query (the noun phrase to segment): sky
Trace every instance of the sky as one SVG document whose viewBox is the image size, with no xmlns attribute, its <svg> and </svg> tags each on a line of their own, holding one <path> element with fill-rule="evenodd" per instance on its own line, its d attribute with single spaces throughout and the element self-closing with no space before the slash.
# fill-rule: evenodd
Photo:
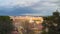
<svg viewBox="0 0 60 34">
<path fill-rule="evenodd" d="M 0 0 L 0 15 L 6 15 L 13 16 L 26 15 L 30 15 L 41 16 L 45 16 L 52 15 L 52 13 L 58 9 L 59 12 L 60 10 L 60 0 Z"/>
</svg>

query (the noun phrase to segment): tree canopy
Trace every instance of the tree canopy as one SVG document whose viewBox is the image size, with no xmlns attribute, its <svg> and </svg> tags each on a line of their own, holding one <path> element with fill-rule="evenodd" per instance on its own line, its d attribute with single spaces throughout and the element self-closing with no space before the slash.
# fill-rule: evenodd
<svg viewBox="0 0 60 34">
<path fill-rule="evenodd" d="M 57 9 L 56 11 L 52 13 L 54 15 L 46 17 L 47 18 L 43 21 L 46 21 L 42 24 L 48 25 L 44 27 L 48 27 L 49 31 L 48 30 L 48 34 L 60 34 L 59 31 L 60 33 L 59 29 L 60 31 L 60 13 Z"/>
<path fill-rule="evenodd" d="M 9 34 L 7 33 L 11 34 L 12 29 L 13 31 L 13 26 L 12 21 L 9 16 L 0 16 L 0 34 Z"/>
</svg>

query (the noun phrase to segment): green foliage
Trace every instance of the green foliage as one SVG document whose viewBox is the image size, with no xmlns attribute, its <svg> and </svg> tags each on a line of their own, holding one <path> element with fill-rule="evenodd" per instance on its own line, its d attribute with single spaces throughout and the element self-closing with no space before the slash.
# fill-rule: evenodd
<svg viewBox="0 0 60 34">
<path fill-rule="evenodd" d="M 53 16 L 57 17 L 58 15 L 59 17 L 59 13 L 57 9 L 56 12 L 53 12 Z"/>
<path fill-rule="evenodd" d="M 43 32 L 40 34 L 48 34 L 44 29 Z"/>
<path fill-rule="evenodd" d="M 47 26 L 45 26 L 45 29 L 47 27 L 49 28 L 49 31 L 48 34 L 60 34 L 59 32 L 60 32 L 59 30 L 60 30 L 60 13 L 58 12 L 58 10 L 56 10 L 56 12 L 53 12 L 53 15 L 52 16 L 48 16 L 45 23 L 44 24 L 46 24 Z M 54 24 L 57 24 L 57 26 L 55 26 Z M 47 23 L 47 24 L 46 23 Z M 48 27 L 49 26 L 49 27 Z"/>
<path fill-rule="evenodd" d="M 10 34 L 13 28 L 13 25 L 11 20 L 9 16 L 0 16 L 0 32 L 1 34 L 5 34 L 9 33 Z"/>
</svg>

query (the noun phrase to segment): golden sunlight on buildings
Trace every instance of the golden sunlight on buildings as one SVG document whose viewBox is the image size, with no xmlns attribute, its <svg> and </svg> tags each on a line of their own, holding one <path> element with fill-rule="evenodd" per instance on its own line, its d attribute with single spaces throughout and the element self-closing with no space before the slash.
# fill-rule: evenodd
<svg viewBox="0 0 60 34">
<path fill-rule="evenodd" d="M 13 18 L 13 23 L 18 29 L 20 33 L 22 28 L 23 29 L 26 28 L 26 24 L 29 29 L 34 31 L 34 32 L 38 31 L 39 33 L 41 29 L 42 30 L 43 17 L 33 16 L 10 16 L 12 20 Z M 40 30 L 39 31 L 39 29 L 40 29 Z"/>
<path fill-rule="evenodd" d="M 23 26 L 25 23 L 25 21 L 28 21 L 28 23 L 32 23 L 39 24 L 43 23 L 43 17 L 33 16 L 11 16 L 10 16 L 12 20 L 13 18 L 13 23 L 16 27 Z"/>
<path fill-rule="evenodd" d="M 43 18 L 42 17 L 38 17 L 30 16 L 11 16 L 10 16 L 12 20 L 13 18 L 13 21 L 18 20 L 16 19 L 21 20 L 29 20 L 27 21 L 32 22 L 36 21 L 37 25 L 38 23 L 42 23 L 43 22 Z"/>
</svg>

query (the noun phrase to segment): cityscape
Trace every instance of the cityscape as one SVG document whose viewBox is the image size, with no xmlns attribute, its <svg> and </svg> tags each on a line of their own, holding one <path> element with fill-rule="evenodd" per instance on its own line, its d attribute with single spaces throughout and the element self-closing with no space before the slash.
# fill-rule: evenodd
<svg viewBox="0 0 60 34">
<path fill-rule="evenodd" d="M 30 16 L 32 15 L 28 16 L 29 15 L 23 16 L 0 16 L 0 30 L 1 34 L 60 34 L 60 30 L 59 32 L 60 28 L 60 13 L 57 9 L 56 11 L 51 14 L 53 15 L 47 16 Z"/>
<path fill-rule="evenodd" d="M 18 30 L 20 30 L 19 32 L 23 34 L 21 31 L 22 28 L 25 31 L 25 27 L 27 27 L 29 30 L 31 30 L 37 33 L 36 34 L 39 32 L 40 33 L 40 31 L 42 31 L 43 26 L 42 26 L 42 23 L 43 23 L 43 17 L 39 17 L 39 16 L 10 16 L 12 20 L 13 19 L 13 24 L 18 28 Z M 26 23 L 28 23 L 26 24 Z M 28 24 L 30 24 L 28 25 Z M 27 26 L 26 26 L 27 25 Z M 26 33 L 26 32 L 25 32 Z"/>
<path fill-rule="evenodd" d="M 0 0 L 0 34 L 60 34 L 60 0 Z"/>
</svg>

